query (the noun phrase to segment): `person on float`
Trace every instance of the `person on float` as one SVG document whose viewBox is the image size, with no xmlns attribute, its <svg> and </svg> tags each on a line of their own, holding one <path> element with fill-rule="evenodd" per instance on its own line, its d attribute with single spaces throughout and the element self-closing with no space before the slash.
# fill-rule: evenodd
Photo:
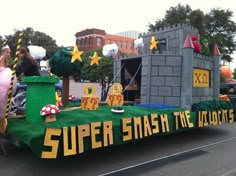
<svg viewBox="0 0 236 176">
<path fill-rule="evenodd" d="M 194 51 L 197 53 L 201 53 L 201 46 L 198 42 L 198 37 L 196 36 L 192 36 L 192 40 L 194 47 Z"/>
<path fill-rule="evenodd" d="M 10 58 L 10 53 L 11 51 L 8 45 L 7 46 L 3 46 L 1 49 L 0 62 L 0 103 L 0 119 L 1 119 L 5 118 L 6 108 L 8 97 L 8 93 L 10 86 L 12 75 L 12 71 L 11 69 L 7 67 L 8 63 L 8 59 Z M 16 88 L 16 84 L 17 80 L 16 77 L 14 77 L 13 82 L 12 94 L 14 95 Z"/>
<path fill-rule="evenodd" d="M 17 66 L 16 73 L 17 77 L 20 78 L 26 76 L 40 76 L 39 70 L 36 60 L 32 57 L 27 49 L 28 48 L 23 47 L 22 46 L 19 50 L 18 56 L 22 61 L 18 67 Z"/>
<path fill-rule="evenodd" d="M 201 46 L 201 53 L 204 55 L 209 56 L 209 52 L 210 54 L 209 50 L 208 41 L 207 39 L 203 39 L 201 43 L 202 43 Z"/>
</svg>

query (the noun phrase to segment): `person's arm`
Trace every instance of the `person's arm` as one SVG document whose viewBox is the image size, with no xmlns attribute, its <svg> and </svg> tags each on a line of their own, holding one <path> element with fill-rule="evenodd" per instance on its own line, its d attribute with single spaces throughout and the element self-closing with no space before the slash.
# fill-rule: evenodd
<svg viewBox="0 0 236 176">
<path fill-rule="evenodd" d="M 18 67 L 17 66 L 16 73 L 17 77 L 20 77 L 25 75 L 25 73 L 32 65 L 30 61 L 26 59 L 24 59 Z"/>
</svg>

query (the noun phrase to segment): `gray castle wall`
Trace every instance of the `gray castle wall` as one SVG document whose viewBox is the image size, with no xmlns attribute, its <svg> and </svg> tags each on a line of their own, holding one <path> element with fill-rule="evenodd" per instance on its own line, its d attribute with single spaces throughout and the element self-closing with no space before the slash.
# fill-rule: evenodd
<svg viewBox="0 0 236 176">
<path fill-rule="evenodd" d="M 140 93 L 141 97 L 141 103 L 151 103 L 166 104 L 180 106 L 181 99 L 180 95 L 181 83 L 181 73 L 182 57 L 177 55 L 166 55 L 153 54 L 142 57 L 142 67 L 141 74 L 142 72 L 141 83 L 141 89 Z"/>
<path fill-rule="evenodd" d="M 219 78 L 220 56 L 210 57 L 200 54 L 194 53 L 193 48 L 183 48 L 183 45 L 186 38 L 187 34 L 193 35 L 197 35 L 197 31 L 191 27 L 184 25 L 177 25 L 153 32 L 154 33 L 147 33 L 142 35 L 144 41 L 145 47 L 141 50 L 141 54 L 137 56 L 130 56 L 126 58 L 121 58 L 114 61 L 114 74 L 116 82 L 121 82 L 121 75 L 120 73 L 122 60 L 128 59 L 132 59 L 134 60 L 141 57 L 141 61 L 142 65 L 141 70 L 141 82 L 140 93 L 141 103 L 150 103 L 167 104 L 190 109 L 192 104 L 207 100 L 219 99 Z M 193 87 L 193 68 L 205 69 L 210 71 L 210 87 Z M 166 38 L 166 49 L 160 53 L 157 51 L 153 55 L 149 49 L 149 41 L 152 36 L 154 36 L 158 39 Z"/>
<path fill-rule="evenodd" d="M 198 35 L 198 30 L 188 25 L 184 24 L 178 24 L 176 25 L 170 26 L 156 30 L 155 32 L 149 32 L 141 34 L 139 37 L 142 37 L 144 42 L 144 48 L 142 48 L 140 52 L 143 54 L 150 54 L 151 52 L 149 48 L 149 42 L 151 37 L 154 36 L 155 36 L 155 38 L 159 40 L 160 44 L 164 41 L 166 42 L 166 47 L 164 51 L 160 51 L 163 53 L 161 54 L 166 54 L 173 55 L 171 54 L 178 55 L 182 55 L 182 47 L 187 35 Z"/>
</svg>

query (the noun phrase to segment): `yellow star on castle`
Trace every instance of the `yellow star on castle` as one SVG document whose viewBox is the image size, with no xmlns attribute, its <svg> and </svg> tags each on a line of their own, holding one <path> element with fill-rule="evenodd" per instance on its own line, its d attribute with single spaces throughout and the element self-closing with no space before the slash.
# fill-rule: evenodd
<svg viewBox="0 0 236 176">
<path fill-rule="evenodd" d="M 153 35 L 150 41 L 150 50 L 154 49 L 158 49 L 157 48 L 158 41 L 156 41 L 154 36 Z"/>
<path fill-rule="evenodd" d="M 99 65 L 99 63 L 98 63 L 101 58 L 102 57 L 98 57 L 97 55 L 97 51 L 96 53 L 95 51 L 93 57 L 89 57 L 92 59 L 90 65 L 96 64 Z"/>
<path fill-rule="evenodd" d="M 84 51 L 79 51 L 78 47 L 76 46 L 78 45 L 75 45 L 72 52 L 69 52 L 72 54 L 71 63 L 72 63 L 77 60 L 81 62 L 82 62 L 81 56 L 83 52 Z"/>
</svg>

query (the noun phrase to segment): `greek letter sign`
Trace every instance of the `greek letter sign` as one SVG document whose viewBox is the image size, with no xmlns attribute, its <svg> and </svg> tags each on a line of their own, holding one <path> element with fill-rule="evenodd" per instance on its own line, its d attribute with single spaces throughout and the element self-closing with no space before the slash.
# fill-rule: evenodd
<svg viewBox="0 0 236 176">
<path fill-rule="evenodd" d="M 210 72 L 209 70 L 201 69 L 194 68 L 193 73 L 193 87 L 209 87 L 210 85 Z"/>
</svg>

